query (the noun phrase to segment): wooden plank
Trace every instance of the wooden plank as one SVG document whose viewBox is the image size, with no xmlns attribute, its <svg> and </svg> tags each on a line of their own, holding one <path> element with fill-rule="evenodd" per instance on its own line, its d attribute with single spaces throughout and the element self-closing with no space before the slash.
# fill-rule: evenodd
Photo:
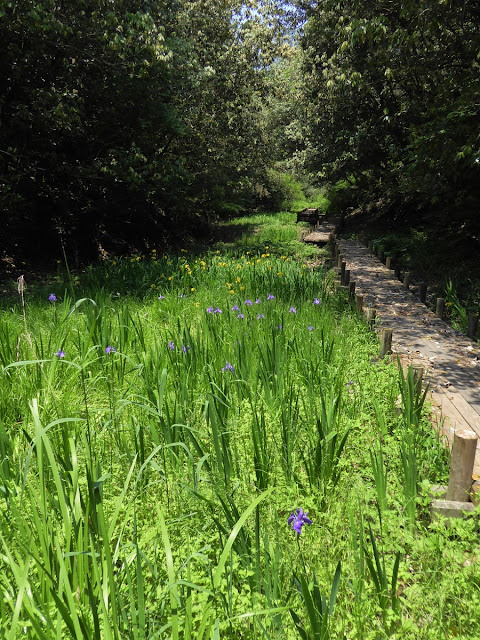
<svg viewBox="0 0 480 640">
<path fill-rule="evenodd" d="M 441 433 L 446 436 L 450 447 L 452 447 L 454 431 L 462 429 L 473 429 L 478 435 L 480 431 L 479 416 L 471 416 L 469 421 L 466 420 L 459 409 L 458 405 L 464 408 L 466 407 L 458 397 L 458 393 L 454 399 L 453 394 L 449 394 L 449 389 L 436 388 L 430 390 L 430 395 L 434 405 L 438 410 L 437 416 L 438 424 Z M 478 444 L 475 458 L 474 473 L 480 475 L 480 444 Z"/>
<path fill-rule="evenodd" d="M 313 216 L 309 214 L 303 214 L 299 213 L 298 215 L 297 213 L 297 218 L 296 223 L 301 222 L 306 222 L 310 224 L 315 225 L 318 223 L 318 216 L 314 215 Z"/>
<path fill-rule="evenodd" d="M 304 238 L 304 242 L 309 243 L 320 245 L 324 245 L 328 243 L 330 239 L 331 232 L 324 232 L 316 231 L 311 233 Z"/>
</svg>

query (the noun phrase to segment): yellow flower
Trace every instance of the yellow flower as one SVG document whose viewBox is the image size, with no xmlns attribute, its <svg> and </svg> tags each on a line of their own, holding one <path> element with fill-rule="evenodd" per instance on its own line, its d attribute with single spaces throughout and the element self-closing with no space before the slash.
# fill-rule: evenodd
<svg viewBox="0 0 480 640">
<path fill-rule="evenodd" d="M 220 254 L 220 250 L 217 250 L 216 253 L 217 255 Z"/>
<path fill-rule="evenodd" d="M 261 262 L 261 260 L 259 259 L 257 259 L 257 264 Z"/>
<path fill-rule="evenodd" d="M 226 285 L 228 289 L 231 289 L 232 288 L 232 284 L 228 282 L 226 282 Z"/>
<path fill-rule="evenodd" d="M 245 287 L 244 286 L 240 286 L 240 291 L 244 291 L 245 289 Z"/>
<path fill-rule="evenodd" d="M 268 267 L 267 267 L 269 271 L 271 270 L 271 266 L 269 264 Z"/>
<path fill-rule="evenodd" d="M 232 288 L 231 290 L 230 288 L 229 293 L 233 295 L 235 292 Z"/>
<path fill-rule="evenodd" d="M 278 271 L 277 276 L 283 276 L 283 272 L 279 272 Z"/>
<path fill-rule="evenodd" d="M 195 305 L 193 306 L 198 307 L 200 303 L 198 301 L 193 304 Z"/>
<path fill-rule="evenodd" d="M 151 288 L 155 288 L 156 285 L 155 284 L 151 284 Z"/>
<path fill-rule="evenodd" d="M 170 282 L 172 280 L 172 276 L 169 276 L 168 279 Z"/>
<path fill-rule="evenodd" d="M 191 292 L 195 292 L 196 290 L 195 286 L 194 288 L 193 286 L 191 289 Z"/>
</svg>

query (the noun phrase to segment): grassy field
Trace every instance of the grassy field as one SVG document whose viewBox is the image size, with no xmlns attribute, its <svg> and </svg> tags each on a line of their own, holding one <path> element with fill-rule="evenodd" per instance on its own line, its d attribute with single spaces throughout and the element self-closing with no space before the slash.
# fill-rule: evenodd
<svg viewBox="0 0 480 640">
<path fill-rule="evenodd" d="M 2 638 L 62 639 L 273 639 L 480 638 L 480 571 L 477 560 L 480 534 L 476 515 L 449 527 L 429 519 L 428 484 L 446 482 L 449 457 L 426 418 L 423 396 L 415 393 L 411 374 L 404 377 L 393 362 L 377 360 L 378 342 L 344 298 L 336 297 L 319 252 L 299 243 L 292 213 L 235 219 L 226 230 L 224 243 L 208 251 L 111 258 L 75 277 L 62 268 L 49 285 L 25 288 L 2 305 L 0 325 L 0 632 Z M 394 412 L 398 393 L 402 394 L 402 413 Z"/>
</svg>

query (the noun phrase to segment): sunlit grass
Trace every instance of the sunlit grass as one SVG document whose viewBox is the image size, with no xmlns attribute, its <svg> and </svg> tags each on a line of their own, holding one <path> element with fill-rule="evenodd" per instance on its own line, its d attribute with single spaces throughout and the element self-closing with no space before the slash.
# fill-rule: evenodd
<svg viewBox="0 0 480 640">
<path fill-rule="evenodd" d="M 401 446 L 404 420 L 393 412 L 399 389 L 396 365 L 374 361 L 378 342 L 345 300 L 336 297 L 326 267 L 304 260 L 291 213 L 245 219 L 257 229 L 253 244 L 224 246 L 202 253 L 157 254 L 109 259 L 73 280 L 61 277 L 35 294 L 3 311 L 0 327 L 0 490 L 1 510 L 0 629 L 6 638 L 227 638 L 366 637 L 402 633 L 404 637 L 437 638 L 447 623 L 474 634 L 480 627 L 476 614 L 464 621 L 459 611 L 471 614 L 477 574 L 474 565 L 457 564 L 442 573 L 443 549 L 465 553 L 479 537 L 472 519 L 456 527 L 454 537 L 429 522 L 427 504 L 420 490 L 422 481 L 444 481 L 447 461 L 444 450 L 424 417 L 417 423 L 416 458 L 418 501 L 409 511 L 406 525 Z M 301 507 L 311 520 L 298 538 L 287 522 L 292 511 Z M 393 593 L 378 592 L 364 554 L 382 568 L 381 579 Z M 383 453 L 372 470 L 371 445 L 381 439 Z M 327 616 L 319 594 L 336 595 Z M 443 593 L 443 607 L 431 614 L 437 593 Z M 378 488 L 379 462 L 388 470 Z"/>
</svg>

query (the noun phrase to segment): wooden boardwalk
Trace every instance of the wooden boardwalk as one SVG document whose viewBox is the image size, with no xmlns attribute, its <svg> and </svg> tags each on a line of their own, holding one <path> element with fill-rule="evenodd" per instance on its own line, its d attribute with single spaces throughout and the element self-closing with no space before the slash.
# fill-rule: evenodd
<svg viewBox="0 0 480 640">
<path fill-rule="evenodd" d="M 365 247 L 356 241 L 337 238 L 337 243 L 351 277 L 356 283 L 356 293 L 364 296 L 364 307 L 374 307 L 377 312 L 377 327 L 390 327 L 393 332 L 392 351 L 401 355 L 403 361 L 423 367 L 426 372 L 426 380 L 429 384 L 437 423 L 451 445 L 455 429 L 470 429 L 476 432 L 480 440 L 480 350 L 479 345 L 440 320 L 419 300 L 414 287 L 407 291 L 401 282 Z M 480 476 L 480 443 L 477 447 L 474 473 Z"/>
</svg>

